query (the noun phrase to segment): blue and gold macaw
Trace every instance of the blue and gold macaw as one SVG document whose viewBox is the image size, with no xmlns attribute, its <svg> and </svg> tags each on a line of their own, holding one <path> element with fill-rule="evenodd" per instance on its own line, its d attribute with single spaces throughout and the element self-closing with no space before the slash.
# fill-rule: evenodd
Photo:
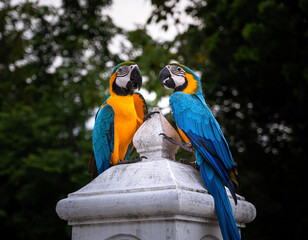
<svg viewBox="0 0 308 240">
<path fill-rule="evenodd" d="M 93 178 L 107 169 L 112 165 L 116 165 L 119 161 L 123 161 L 129 158 L 132 147 L 131 143 L 134 135 L 143 122 L 143 119 L 147 113 L 147 106 L 143 96 L 139 93 L 133 93 L 137 88 L 140 89 L 142 82 L 142 78 L 141 73 L 137 65 L 133 62 L 124 62 L 119 64 L 113 69 L 110 80 L 109 87 L 106 99 L 97 112 L 92 136 L 93 150 L 89 165 L 89 173 L 92 173 Z"/>
<path fill-rule="evenodd" d="M 237 172 L 230 150 L 218 123 L 207 106 L 202 92 L 201 81 L 193 71 L 187 67 L 177 63 L 173 63 L 163 68 L 159 76 L 161 83 L 164 87 L 174 89 L 174 93 L 171 96 L 169 101 L 171 106 L 174 121 L 177 125 L 179 132 L 181 136 L 188 146 L 192 146 L 194 151 L 197 163 L 199 165 L 202 178 L 205 185 L 209 193 L 213 196 L 217 215 L 221 230 L 224 240 L 235 239 L 240 239 L 239 231 L 236 225 L 229 200 L 225 189 L 225 185 L 228 187 L 236 204 L 237 200 L 235 193 L 234 185 L 238 185 Z"/>
</svg>

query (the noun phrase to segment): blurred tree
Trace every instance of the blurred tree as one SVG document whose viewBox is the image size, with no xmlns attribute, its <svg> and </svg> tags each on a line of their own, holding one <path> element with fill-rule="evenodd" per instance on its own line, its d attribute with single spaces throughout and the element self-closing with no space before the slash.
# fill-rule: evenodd
<svg viewBox="0 0 308 240">
<path fill-rule="evenodd" d="M 219 121 L 230 145 L 235 161 L 239 164 L 240 184 L 239 192 L 256 205 L 258 214 L 256 220 L 248 225 L 248 229 L 243 231 L 243 239 L 303 239 L 308 218 L 301 203 L 305 194 L 304 165 L 307 158 L 307 125 L 306 112 L 308 80 L 308 1 L 258 0 L 251 1 L 235 0 L 231 1 L 195 0 L 186 9 L 186 14 L 194 18 L 197 24 L 193 24 L 182 34 L 178 35 L 174 42 L 179 54 L 178 61 L 200 72 L 206 99 Z M 156 9 L 149 21 L 156 22 L 165 22 L 171 16 L 175 16 L 177 0 L 151 0 Z M 181 24 L 179 19 L 174 19 Z"/>
<path fill-rule="evenodd" d="M 0 223 L 3 236 L 7 236 L 11 239 L 69 239 L 70 231 L 65 222 L 60 221 L 55 211 L 57 201 L 88 182 L 90 178 L 86 171 L 91 149 L 91 133 L 86 127 L 86 122 L 93 113 L 93 109 L 103 102 L 107 81 L 109 74 L 105 74 L 107 64 L 109 68 L 119 61 L 118 57 L 111 54 L 107 47 L 115 34 L 122 31 L 113 25 L 111 19 L 104 14 L 104 8 L 110 4 L 109 0 L 90 1 L 64 0 L 60 9 L 38 5 L 36 2 L 28 1 L 12 6 L 9 0 L 4 0 L 0 5 L 0 113 L 0 196 Z"/>
</svg>

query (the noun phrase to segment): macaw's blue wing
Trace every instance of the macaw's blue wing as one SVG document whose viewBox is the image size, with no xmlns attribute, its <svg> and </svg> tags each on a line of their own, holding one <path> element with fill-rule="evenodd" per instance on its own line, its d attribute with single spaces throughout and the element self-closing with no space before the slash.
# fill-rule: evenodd
<svg viewBox="0 0 308 240">
<path fill-rule="evenodd" d="M 92 138 L 94 155 L 98 173 L 98 175 L 110 167 L 111 154 L 114 148 L 114 113 L 113 109 L 110 105 L 106 104 L 101 108 L 97 114 L 94 127 Z"/>
<path fill-rule="evenodd" d="M 175 92 L 170 98 L 170 102 L 174 119 L 178 126 L 186 135 L 191 141 L 195 149 L 198 150 L 203 157 L 197 159 L 198 164 L 202 165 L 202 159 L 204 158 L 217 174 L 221 177 L 222 180 L 229 189 L 236 203 L 236 200 L 235 190 L 232 182 L 237 183 L 236 177 L 236 173 L 233 174 L 234 168 L 235 167 L 230 150 L 218 123 L 205 103 L 199 99 L 196 95 L 192 95 L 180 92 Z"/>
</svg>

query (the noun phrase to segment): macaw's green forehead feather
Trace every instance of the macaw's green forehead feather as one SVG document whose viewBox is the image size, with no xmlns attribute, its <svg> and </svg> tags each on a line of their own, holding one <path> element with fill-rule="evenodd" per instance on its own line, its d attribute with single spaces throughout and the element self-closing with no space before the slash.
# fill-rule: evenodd
<svg viewBox="0 0 308 240">
<path fill-rule="evenodd" d="M 123 62 L 117 65 L 113 70 L 111 75 L 120 67 L 125 65 L 128 66 L 135 64 L 137 64 L 131 61 L 125 61 L 127 62 Z"/>
</svg>

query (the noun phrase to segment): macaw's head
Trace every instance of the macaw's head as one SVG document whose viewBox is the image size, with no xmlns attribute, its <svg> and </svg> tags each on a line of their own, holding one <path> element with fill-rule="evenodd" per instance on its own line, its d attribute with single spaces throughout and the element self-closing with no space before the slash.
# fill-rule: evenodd
<svg viewBox="0 0 308 240">
<path fill-rule="evenodd" d="M 122 96 L 132 95 L 136 89 L 140 90 L 142 83 L 142 78 L 141 73 L 136 63 L 132 62 L 125 62 L 118 64 L 113 70 L 113 71 L 111 75 L 109 89 L 109 94 L 112 95 L 114 94 Z"/>
<path fill-rule="evenodd" d="M 176 63 L 171 63 L 163 68 L 160 73 L 159 76 L 160 81 L 163 87 L 174 89 L 174 92 L 179 91 L 190 94 L 196 94 L 202 91 L 201 88 L 201 83 L 199 79 L 193 71 L 187 67 L 183 65 Z"/>
</svg>

